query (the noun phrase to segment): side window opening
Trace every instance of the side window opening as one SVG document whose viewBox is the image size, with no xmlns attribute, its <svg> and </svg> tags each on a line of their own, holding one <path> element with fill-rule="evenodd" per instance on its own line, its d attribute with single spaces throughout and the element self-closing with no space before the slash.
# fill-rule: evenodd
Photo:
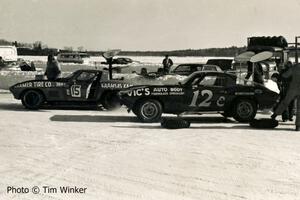
<svg viewBox="0 0 300 200">
<path fill-rule="evenodd" d="M 88 81 L 94 79 L 96 75 L 95 73 L 86 72 L 82 72 L 76 79 L 79 81 Z"/>
<path fill-rule="evenodd" d="M 199 83 L 199 85 L 206 86 L 213 86 L 224 87 L 226 84 L 226 77 L 222 76 L 212 75 L 208 75 L 204 77 Z"/>
<path fill-rule="evenodd" d="M 181 65 L 183 66 L 179 66 L 174 70 L 177 72 L 189 72 L 191 70 L 190 67 L 191 66 Z"/>
</svg>

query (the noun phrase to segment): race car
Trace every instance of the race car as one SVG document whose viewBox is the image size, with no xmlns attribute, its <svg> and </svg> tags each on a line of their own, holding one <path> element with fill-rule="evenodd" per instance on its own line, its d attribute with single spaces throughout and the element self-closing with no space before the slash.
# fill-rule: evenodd
<svg viewBox="0 0 300 200">
<path fill-rule="evenodd" d="M 117 92 L 132 85 L 121 80 L 108 80 L 108 73 L 100 70 L 88 70 L 78 70 L 66 77 L 58 79 L 54 81 L 44 80 L 32 80 L 18 83 L 10 87 L 10 90 L 16 99 L 20 99 L 25 108 L 32 109 L 39 109 L 44 103 L 51 105 L 57 104 L 68 105 L 97 105 L 102 104 L 104 108 L 111 109 L 120 105 Z"/>
<path fill-rule="evenodd" d="M 171 74 L 186 75 L 186 76 L 192 74 L 193 72 L 200 71 L 222 71 L 220 67 L 216 65 L 207 64 L 195 63 L 186 63 L 184 64 L 180 64 L 173 70 L 172 70 Z"/>
<path fill-rule="evenodd" d="M 272 108 L 278 98 L 278 94 L 272 91 L 260 84 L 248 85 L 240 85 L 235 82 L 237 78 L 235 75 L 223 72 L 205 71 L 195 72 L 188 77 L 184 81 L 174 85 L 166 85 L 136 86 L 120 91 L 119 94 L 122 103 L 127 106 L 128 110 L 133 112 L 142 122 L 155 122 L 160 120 L 162 113 L 180 114 L 189 112 L 196 113 L 207 113 L 215 112 L 220 113 L 226 117 L 231 117 L 240 122 L 247 122 L 254 119 L 258 109 Z"/>
</svg>

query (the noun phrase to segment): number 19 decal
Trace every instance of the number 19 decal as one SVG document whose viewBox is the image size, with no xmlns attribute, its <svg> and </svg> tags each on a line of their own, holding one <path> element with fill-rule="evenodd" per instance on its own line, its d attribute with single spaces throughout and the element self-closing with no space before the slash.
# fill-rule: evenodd
<svg viewBox="0 0 300 200">
<path fill-rule="evenodd" d="M 211 90 L 202 90 L 201 92 L 201 96 L 203 96 L 207 95 L 207 98 L 198 105 L 200 107 L 209 107 L 211 104 L 211 100 L 210 102 L 211 98 L 212 100 L 213 94 Z M 195 91 L 194 92 L 194 93 L 192 101 L 190 105 L 188 106 L 196 107 L 196 102 L 198 98 L 199 94 L 199 90 Z"/>
</svg>

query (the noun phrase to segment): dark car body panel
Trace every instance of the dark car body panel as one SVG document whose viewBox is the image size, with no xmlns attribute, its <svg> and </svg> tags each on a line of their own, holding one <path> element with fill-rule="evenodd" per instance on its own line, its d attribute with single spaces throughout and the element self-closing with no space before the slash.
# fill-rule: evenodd
<svg viewBox="0 0 300 200">
<path fill-rule="evenodd" d="M 278 97 L 278 94 L 261 85 L 250 86 L 238 85 L 236 84 L 234 75 L 221 72 L 196 72 L 187 78 L 187 79 L 184 83 L 176 85 L 167 85 L 163 86 L 159 85 L 132 87 L 120 92 L 122 103 L 126 105 L 131 110 L 136 104 L 136 103 L 144 99 L 156 99 L 162 103 L 164 113 L 174 113 L 176 114 L 189 111 L 196 112 L 214 111 L 221 112 L 231 108 L 236 98 L 243 98 L 252 99 L 257 102 L 259 108 L 270 108 L 275 104 Z M 210 80 L 206 77 L 212 78 L 215 77 L 214 84 L 208 85 Z M 205 85 L 200 85 L 205 83 L 206 78 L 208 80 Z"/>
<path fill-rule="evenodd" d="M 108 74 L 100 70 L 79 70 L 72 73 L 68 78 L 60 78 L 54 81 L 44 80 L 34 80 L 18 83 L 10 87 L 10 90 L 16 99 L 21 99 L 25 91 L 30 90 L 36 90 L 41 92 L 44 96 L 46 101 L 51 102 L 61 101 L 66 102 L 96 102 L 100 100 L 102 96 L 102 94 L 108 91 L 118 91 L 122 89 L 130 87 L 131 85 L 121 80 L 108 80 Z"/>
</svg>

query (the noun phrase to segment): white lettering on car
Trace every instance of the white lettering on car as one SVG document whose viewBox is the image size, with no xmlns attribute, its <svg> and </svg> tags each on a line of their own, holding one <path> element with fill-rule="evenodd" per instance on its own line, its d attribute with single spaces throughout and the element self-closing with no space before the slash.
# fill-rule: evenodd
<svg viewBox="0 0 300 200">
<path fill-rule="evenodd" d="M 148 88 L 140 88 L 132 90 L 131 89 L 128 93 L 128 96 L 143 96 L 141 95 L 149 96 L 150 94 L 150 89 Z"/>
<path fill-rule="evenodd" d="M 201 96 L 206 96 L 207 94 L 207 98 L 204 99 L 198 106 L 199 107 L 209 107 L 211 104 L 211 100 L 210 102 L 211 98 L 212 100 L 213 94 L 211 90 L 202 90 L 201 92 Z M 192 100 L 190 105 L 188 106 L 195 107 L 197 106 L 196 104 L 199 94 L 199 90 L 195 91 L 194 91 Z"/>
<path fill-rule="evenodd" d="M 226 98 L 224 96 L 220 96 L 218 100 L 217 101 L 217 106 L 222 107 L 226 104 L 225 103 Z"/>
</svg>

